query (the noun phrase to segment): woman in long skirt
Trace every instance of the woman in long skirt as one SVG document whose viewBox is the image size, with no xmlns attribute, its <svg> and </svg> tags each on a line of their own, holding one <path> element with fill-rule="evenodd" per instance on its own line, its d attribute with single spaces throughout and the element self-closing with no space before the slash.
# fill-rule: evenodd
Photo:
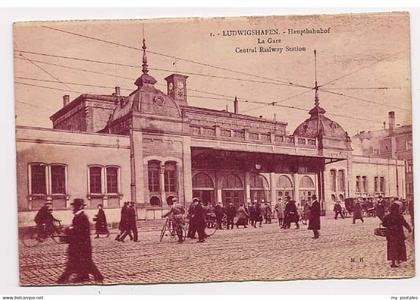
<svg viewBox="0 0 420 300">
<path fill-rule="evenodd" d="M 110 232 L 109 234 L 108 226 L 105 213 L 101 204 L 99 204 L 98 207 L 98 212 L 95 218 L 96 222 L 95 221 L 96 237 L 94 238 L 99 238 L 99 235 L 102 234 L 109 236 Z"/>
<path fill-rule="evenodd" d="M 397 267 L 403 261 L 407 261 L 407 256 L 405 242 L 406 236 L 405 238 L 403 227 L 405 227 L 411 233 L 411 228 L 404 218 L 400 212 L 400 207 L 397 203 L 393 203 L 389 209 L 389 214 L 385 216 L 382 225 L 387 228 L 386 234 L 387 244 L 387 259 L 391 261 L 391 267 Z"/>
</svg>

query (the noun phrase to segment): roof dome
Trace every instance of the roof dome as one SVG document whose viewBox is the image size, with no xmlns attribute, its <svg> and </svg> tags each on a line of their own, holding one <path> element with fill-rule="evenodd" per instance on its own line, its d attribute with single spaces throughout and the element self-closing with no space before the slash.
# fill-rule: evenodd
<svg viewBox="0 0 420 300">
<path fill-rule="evenodd" d="M 142 74 L 135 82 L 138 88 L 125 99 L 120 99 L 120 100 L 111 117 L 110 121 L 115 121 L 127 115 L 132 112 L 138 112 L 144 114 L 159 115 L 169 117 L 181 117 L 181 111 L 179 105 L 170 97 L 155 87 L 154 85 L 157 81 L 154 77 L 148 74 L 149 71 L 147 61 L 145 39 L 143 39 L 143 45 Z"/>
<path fill-rule="evenodd" d="M 347 141 L 351 140 L 350 139 L 347 133 L 337 122 L 333 121 L 325 116 L 326 110 L 319 106 L 319 101 L 316 93 L 315 106 L 309 111 L 310 117 L 307 119 L 296 128 L 293 135 L 310 138 L 316 138 L 320 136 L 341 139 Z"/>
</svg>

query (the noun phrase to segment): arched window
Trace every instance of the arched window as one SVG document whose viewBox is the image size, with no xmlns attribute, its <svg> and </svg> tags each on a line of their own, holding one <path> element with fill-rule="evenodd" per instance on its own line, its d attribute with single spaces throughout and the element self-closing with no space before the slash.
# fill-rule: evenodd
<svg viewBox="0 0 420 300">
<path fill-rule="evenodd" d="M 331 183 L 330 187 L 332 192 L 336 192 L 337 190 L 337 171 L 335 169 L 331 169 L 333 170 L 330 170 L 330 183 Z"/>
<path fill-rule="evenodd" d="M 244 190 L 242 181 L 239 177 L 239 176 L 232 174 L 228 174 L 230 175 L 225 176 L 222 182 L 222 199 L 223 203 L 225 206 L 229 203 L 233 203 L 234 206 L 237 207 L 244 201 Z"/>
<path fill-rule="evenodd" d="M 285 175 L 281 175 L 278 179 L 276 188 L 277 190 L 277 197 L 282 199 L 285 200 L 285 198 L 289 196 L 290 197 L 293 199 L 293 184 L 289 177 Z"/>
<path fill-rule="evenodd" d="M 243 185 L 241 180 L 238 175 L 230 174 L 226 176 L 223 181 L 222 186 L 223 189 L 242 189 L 243 187 Z"/>
<path fill-rule="evenodd" d="M 290 180 L 288 176 L 282 175 L 281 175 L 278 180 L 277 184 L 277 188 L 282 189 L 292 189 L 293 187 L 292 181 Z"/>
<path fill-rule="evenodd" d="M 148 162 L 148 183 L 149 191 L 152 192 L 159 192 L 160 190 L 160 162 L 155 160 L 153 160 Z"/>
<path fill-rule="evenodd" d="M 151 197 L 150 201 L 150 205 L 155 206 L 160 206 L 161 204 L 160 198 L 156 196 L 152 196 L 154 197 Z"/>
<path fill-rule="evenodd" d="M 202 203 L 206 205 L 209 203 L 213 203 L 211 204 L 215 205 L 215 193 L 213 180 L 211 178 L 208 174 L 201 172 L 202 173 L 195 174 L 192 179 L 193 193 L 193 197 L 199 198 L 202 202 Z"/>
<path fill-rule="evenodd" d="M 252 173 L 254 174 L 250 174 L 250 185 L 251 189 L 261 189 L 265 190 L 269 189 L 269 186 L 267 181 L 264 176 L 261 176 L 263 175 Z"/>
<path fill-rule="evenodd" d="M 307 202 L 305 201 L 310 201 L 312 195 L 315 195 L 315 185 L 313 181 L 309 176 L 305 175 L 300 179 L 299 186 L 299 197 L 300 205 L 304 206 L 303 205 Z"/>
<path fill-rule="evenodd" d="M 265 201 L 269 200 L 268 193 L 269 189 L 269 185 L 266 179 L 262 175 L 254 173 L 250 174 L 250 192 L 251 200 L 260 203 L 263 201 Z"/>
<path fill-rule="evenodd" d="M 167 162 L 165 163 L 164 180 L 165 188 L 165 192 L 176 192 L 177 190 L 177 180 L 176 171 L 177 169 L 176 162 Z"/>
<path fill-rule="evenodd" d="M 300 181 L 300 186 L 299 184 L 300 189 L 314 189 L 315 187 L 313 180 L 308 176 L 303 176 Z"/>
<path fill-rule="evenodd" d="M 208 189 L 206 188 L 213 189 L 214 187 L 214 185 L 212 180 L 210 176 L 205 173 L 199 173 L 195 175 L 194 175 L 192 179 L 192 183 L 193 189 L 197 188 L 198 189 L 204 189 L 202 188 Z"/>
</svg>

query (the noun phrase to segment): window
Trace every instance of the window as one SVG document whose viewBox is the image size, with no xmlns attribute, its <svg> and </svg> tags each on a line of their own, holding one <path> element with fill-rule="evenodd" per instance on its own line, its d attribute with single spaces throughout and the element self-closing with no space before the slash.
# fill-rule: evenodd
<svg viewBox="0 0 420 300">
<path fill-rule="evenodd" d="M 337 182 L 338 180 L 338 189 L 339 191 L 344 192 L 345 190 L 345 170 L 339 170 L 338 173 Z"/>
<path fill-rule="evenodd" d="M 90 183 L 89 187 L 90 189 L 89 190 L 91 194 L 101 194 L 102 192 L 102 167 L 90 167 L 89 170 L 89 179 L 90 179 L 89 183 Z"/>
<path fill-rule="evenodd" d="M 361 193 L 361 178 L 360 176 L 356 176 L 356 193 Z"/>
<path fill-rule="evenodd" d="M 381 193 L 385 193 L 385 179 L 384 177 L 380 177 L 380 191 Z"/>
<path fill-rule="evenodd" d="M 152 198 L 151 196 L 150 203 L 153 206 L 160 206 L 161 204 L 161 202 L 159 198 L 155 196 L 153 196 Z"/>
<path fill-rule="evenodd" d="M 28 176 L 29 186 L 28 197 L 29 201 L 28 206 L 30 210 L 38 210 L 47 200 L 52 202 L 53 209 L 59 209 L 66 208 L 66 201 L 68 200 L 66 183 L 67 166 L 63 164 L 55 164 L 31 163 L 29 166 L 29 172 Z"/>
<path fill-rule="evenodd" d="M 119 192 L 118 185 L 118 167 L 107 167 L 106 169 L 107 189 L 107 193 L 113 194 L 117 194 Z"/>
<path fill-rule="evenodd" d="M 364 193 L 367 193 L 368 191 L 368 183 L 367 176 L 362 176 L 363 190 Z"/>
<path fill-rule="evenodd" d="M 379 188 L 378 190 L 379 184 L 379 179 L 376 175 L 376 177 L 374 177 L 374 189 L 375 193 L 380 191 L 379 190 Z"/>
<path fill-rule="evenodd" d="M 331 191 L 332 191 L 336 192 L 337 190 L 337 174 L 336 170 L 330 170 L 331 189 Z"/>
<path fill-rule="evenodd" d="M 148 181 L 149 191 L 152 192 L 159 192 L 160 190 L 160 162 L 158 161 L 149 161 L 148 166 Z"/>
<path fill-rule="evenodd" d="M 32 164 L 31 167 L 31 194 L 47 194 L 46 185 L 46 165 L 42 164 Z"/>
<path fill-rule="evenodd" d="M 177 188 L 176 181 L 176 163 L 174 162 L 167 162 L 166 164 L 165 162 L 164 180 L 165 188 L 165 192 L 176 192 L 176 186 Z"/>
<path fill-rule="evenodd" d="M 65 166 L 63 165 L 51 165 L 51 190 L 52 194 L 66 194 L 65 173 Z"/>
</svg>

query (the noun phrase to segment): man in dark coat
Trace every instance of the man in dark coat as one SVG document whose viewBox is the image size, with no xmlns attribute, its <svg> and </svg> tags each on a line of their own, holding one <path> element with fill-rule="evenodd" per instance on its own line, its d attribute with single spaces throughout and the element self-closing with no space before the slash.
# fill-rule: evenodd
<svg viewBox="0 0 420 300">
<path fill-rule="evenodd" d="M 339 214 L 343 220 L 344 218 L 342 211 L 342 207 L 339 201 L 337 201 L 334 206 L 334 208 L 335 216 L 334 218 L 336 221 Z"/>
<path fill-rule="evenodd" d="M 236 215 L 236 211 L 235 207 L 234 207 L 232 202 L 229 202 L 227 209 L 226 207 L 227 225 L 227 229 L 233 229 L 234 223 L 234 219 Z"/>
<path fill-rule="evenodd" d="M 254 201 L 250 207 L 249 205 L 249 217 L 250 225 L 254 227 L 256 227 L 256 204 Z"/>
<path fill-rule="evenodd" d="M 320 235 L 319 233 L 320 227 L 320 220 L 321 210 L 319 201 L 317 199 L 316 195 L 312 195 L 312 203 L 310 208 L 310 212 L 308 229 L 313 231 L 314 234 L 313 239 L 318 239 Z"/>
<path fill-rule="evenodd" d="M 259 227 L 262 227 L 263 215 L 263 211 L 261 207 L 260 203 L 257 202 L 255 206 L 255 225 L 258 222 L 259 222 Z M 255 227 L 257 226 L 253 226 Z"/>
<path fill-rule="evenodd" d="M 220 203 L 217 203 L 217 205 L 215 207 L 216 225 L 217 229 L 221 230 L 222 228 L 222 222 L 224 214 L 224 210 Z"/>
<path fill-rule="evenodd" d="M 377 217 L 383 222 L 383 221 L 385 214 L 385 206 L 383 201 L 382 196 L 380 196 L 376 205 L 376 207 L 375 212 Z"/>
<path fill-rule="evenodd" d="M 115 240 L 120 241 L 120 237 L 127 231 L 128 231 L 128 234 L 131 240 L 134 238 L 129 230 L 127 213 L 128 211 L 129 202 L 124 202 L 124 204 L 122 208 L 121 209 L 121 215 L 119 224 L 119 228 L 120 232 L 115 239 Z"/>
<path fill-rule="evenodd" d="M 197 231 L 198 235 L 198 241 L 196 242 L 201 242 L 199 243 L 205 242 L 205 238 L 206 236 L 205 232 L 206 224 L 206 210 L 202 205 L 200 199 L 198 199 L 198 203 L 194 206 L 193 210 L 192 221 Z"/>
<path fill-rule="evenodd" d="M 187 237 L 194 239 L 196 238 L 196 234 L 197 230 L 195 224 L 193 220 L 194 209 L 195 207 L 198 203 L 198 198 L 193 198 L 193 202 L 190 205 L 188 209 L 188 215 L 189 223 Z"/>
<path fill-rule="evenodd" d="M 101 204 L 99 204 L 98 207 L 98 211 L 96 215 L 94 221 L 95 221 L 96 237 L 94 238 L 99 238 L 99 235 L 102 234 L 106 234 L 108 238 L 109 234 L 108 226 L 105 213 Z"/>
<path fill-rule="evenodd" d="M 55 230 L 54 221 L 58 222 L 60 220 L 55 219 L 52 214 L 52 202 L 50 201 L 46 201 L 43 206 L 39 209 L 34 219 L 35 223 L 36 223 L 38 235 L 38 239 L 45 239 L 49 233 L 51 233 Z"/>
<path fill-rule="evenodd" d="M 358 218 L 359 219 L 364 223 L 362 208 L 361 204 L 360 203 L 357 199 L 353 206 L 353 224 L 355 224 L 355 222 Z"/>
<path fill-rule="evenodd" d="M 68 236 L 69 245 L 68 248 L 68 258 L 65 270 L 58 280 L 57 283 L 64 283 L 68 282 L 71 275 L 75 273 L 77 275 L 76 282 L 80 282 L 89 281 L 89 274 L 93 275 L 96 282 L 103 282 L 104 278 L 92 260 L 92 249 L 90 235 L 90 225 L 88 217 L 84 213 L 83 209 L 84 205 L 84 199 L 74 199 L 73 204 L 72 202 L 74 216 L 72 221 L 72 225 L 65 231 Z"/>
<path fill-rule="evenodd" d="M 286 201 L 287 199 L 287 203 L 285 207 L 285 215 L 284 228 L 290 228 L 290 224 L 293 222 L 295 223 L 296 227 L 296 229 L 299 229 L 299 215 L 297 209 L 296 202 L 293 200 L 292 200 L 290 196 L 287 196 Z"/>
<path fill-rule="evenodd" d="M 129 206 L 127 207 L 126 214 L 126 229 L 125 231 L 119 239 L 122 242 L 124 242 L 125 237 L 128 235 L 132 235 L 130 234 L 133 233 L 133 241 L 136 242 L 138 241 L 137 219 L 136 214 L 136 210 L 134 204 L 134 202 L 130 202 Z M 131 236 L 130 236 L 130 240 L 131 238 Z"/>
</svg>

